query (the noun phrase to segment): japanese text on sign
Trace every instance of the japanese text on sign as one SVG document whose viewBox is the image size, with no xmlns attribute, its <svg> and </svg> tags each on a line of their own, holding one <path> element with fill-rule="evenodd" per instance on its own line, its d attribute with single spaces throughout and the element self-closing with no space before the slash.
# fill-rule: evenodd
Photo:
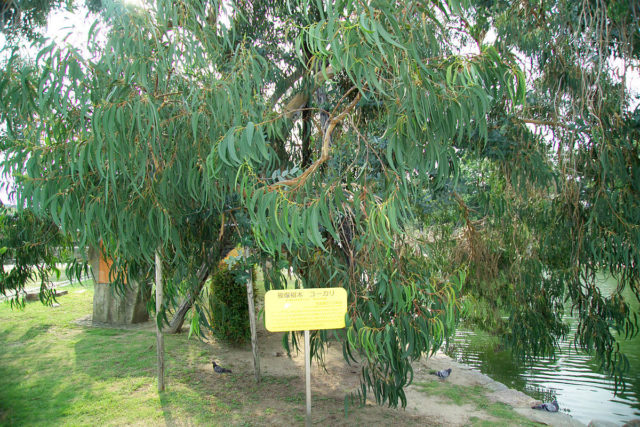
<svg viewBox="0 0 640 427">
<path fill-rule="evenodd" d="M 267 330 L 273 332 L 330 329 L 337 329 L 345 327 L 344 317 L 347 309 L 347 294 L 345 288 L 314 288 L 310 289 L 282 290 L 268 291 L 265 296 L 265 321 Z"/>
</svg>

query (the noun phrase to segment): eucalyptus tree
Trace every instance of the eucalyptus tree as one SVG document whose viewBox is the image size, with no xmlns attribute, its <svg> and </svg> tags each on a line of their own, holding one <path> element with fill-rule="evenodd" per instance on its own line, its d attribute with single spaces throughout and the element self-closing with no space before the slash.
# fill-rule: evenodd
<svg viewBox="0 0 640 427">
<path fill-rule="evenodd" d="M 203 276 L 237 242 L 254 249 L 251 261 L 264 263 L 266 287 L 282 287 L 284 270 L 295 268 L 304 287 L 340 286 L 348 289 L 349 301 L 345 331 L 338 331 L 347 360 L 362 360 L 362 398 L 370 389 L 379 403 L 407 404 L 403 389 L 412 379 L 411 361 L 437 349 L 455 325 L 464 271 L 441 274 L 431 266 L 419 241 L 407 233 L 415 204 L 457 172 L 458 160 L 453 144 L 478 135 L 481 140 L 488 139 L 488 114 L 495 105 L 514 112 L 525 99 L 524 76 L 512 58 L 487 45 L 474 54 L 456 55 L 454 25 L 463 12 L 458 2 L 364 2 L 341 0 L 334 2 L 199 2 L 162 0 L 142 10 L 114 4 L 106 9 L 107 24 L 92 27 L 86 56 L 76 46 L 43 45 L 33 65 L 23 66 L 14 53 L 0 76 L 0 109 L 5 127 L 6 170 L 16 178 L 19 204 L 50 215 L 64 231 L 78 233 L 81 245 L 103 245 L 105 254 L 114 259 L 113 273 L 118 279 L 147 277 L 157 248 L 172 273 L 166 289 L 170 294 L 185 283 L 194 295 Z M 325 333 L 313 334 L 314 355 L 319 356 L 330 337 Z"/>
<path fill-rule="evenodd" d="M 494 315 L 489 325 L 503 335 L 507 344 L 520 356 L 553 355 L 558 340 L 569 332 L 563 316 L 569 310 L 579 322 L 575 340 L 578 347 L 598 355 L 605 370 L 619 377 L 628 363 L 615 340 L 634 336 L 638 331 L 637 318 L 624 294 L 640 298 L 639 189 L 640 158 L 638 154 L 640 113 L 628 78 L 640 61 L 640 4 L 624 1 L 536 1 L 520 2 L 478 0 L 459 17 L 459 26 L 466 28 L 470 42 L 482 46 L 490 36 L 500 54 L 514 53 L 524 68 L 528 69 L 527 102 L 521 109 L 506 111 L 497 104 L 489 115 L 488 138 L 470 138 L 457 146 L 467 160 L 455 208 L 438 212 L 439 218 L 464 226 L 462 251 L 446 247 L 446 259 L 470 264 L 470 275 L 465 291 L 473 295 Z M 598 288 L 598 274 L 612 275 L 619 282 L 616 290 L 608 296 Z"/>
</svg>

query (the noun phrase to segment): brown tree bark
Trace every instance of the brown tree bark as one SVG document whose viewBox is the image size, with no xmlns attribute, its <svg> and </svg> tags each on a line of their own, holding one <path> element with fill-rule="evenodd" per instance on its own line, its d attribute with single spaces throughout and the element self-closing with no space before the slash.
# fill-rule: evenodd
<svg viewBox="0 0 640 427">
<path fill-rule="evenodd" d="M 193 305 L 196 299 L 200 294 L 214 266 L 218 264 L 220 260 L 227 256 L 234 246 L 219 244 L 222 248 L 216 250 L 214 247 L 211 251 L 211 256 L 204 262 L 203 262 L 198 270 L 197 275 L 198 282 L 197 286 L 189 291 L 186 298 L 180 305 L 176 311 L 165 332 L 172 334 L 179 333 L 184 323 L 184 320 L 187 313 Z"/>
</svg>

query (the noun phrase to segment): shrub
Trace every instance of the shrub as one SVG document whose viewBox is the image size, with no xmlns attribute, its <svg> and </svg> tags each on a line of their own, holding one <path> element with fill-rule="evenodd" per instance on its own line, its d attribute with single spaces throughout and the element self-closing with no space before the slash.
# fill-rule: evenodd
<svg viewBox="0 0 640 427">
<path fill-rule="evenodd" d="M 250 331 L 246 285 L 247 273 L 231 270 L 224 266 L 217 270 L 211 278 L 209 286 L 209 312 L 211 329 L 214 336 L 219 339 L 235 344 L 243 343 L 250 338 Z M 255 295 L 255 279 L 254 281 L 254 297 Z"/>
</svg>

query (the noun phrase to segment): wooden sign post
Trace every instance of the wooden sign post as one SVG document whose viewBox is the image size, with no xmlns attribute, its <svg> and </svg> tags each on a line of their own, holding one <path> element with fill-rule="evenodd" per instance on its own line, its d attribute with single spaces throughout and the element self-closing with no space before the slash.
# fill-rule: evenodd
<svg viewBox="0 0 640 427">
<path fill-rule="evenodd" d="M 311 288 L 309 289 L 281 290 L 268 291 L 265 295 L 265 322 L 267 330 L 274 332 L 297 331 L 304 331 L 305 347 L 306 414 L 306 426 L 311 425 L 311 398 L 310 375 L 310 337 L 309 330 L 338 329 L 345 327 L 345 315 L 347 311 L 347 291 L 343 288 Z"/>
</svg>

